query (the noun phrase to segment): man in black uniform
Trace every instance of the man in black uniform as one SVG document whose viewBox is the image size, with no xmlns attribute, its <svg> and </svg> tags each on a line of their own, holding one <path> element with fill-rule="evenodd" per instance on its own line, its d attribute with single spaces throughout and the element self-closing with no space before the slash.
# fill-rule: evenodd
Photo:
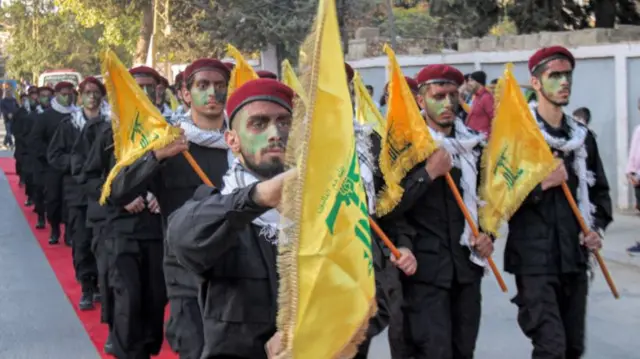
<svg viewBox="0 0 640 359">
<path fill-rule="evenodd" d="M 184 73 L 186 88 L 184 92 L 185 101 L 191 104 L 190 116 L 183 117 L 178 124 L 184 131 L 185 136 L 166 147 L 146 155 L 121 171 L 114 180 L 112 185 L 111 200 L 122 205 L 131 201 L 133 196 L 145 187 L 157 196 L 161 208 L 165 227 L 168 216 L 190 198 L 202 181 L 180 153 L 188 149 L 196 161 L 215 186 L 222 186 L 222 177 L 229 167 L 231 156 L 223 135 L 226 128 L 224 110 L 226 91 L 230 74 L 228 70 L 220 61 L 213 59 L 198 59 L 188 66 Z M 177 262 L 170 245 L 165 247 L 164 269 L 171 315 L 166 331 L 167 338 L 173 350 L 179 354 L 181 359 L 199 359 L 203 345 L 202 316 L 198 305 L 196 277 Z"/>
<path fill-rule="evenodd" d="M 455 115 L 459 99 L 458 89 L 464 80 L 463 74 L 453 67 L 446 65 L 429 65 L 421 70 L 416 77 L 419 87 L 418 101 L 432 136 L 441 146 L 424 162 L 419 164 L 410 171 L 403 181 L 404 194 L 398 206 L 386 217 L 388 221 L 403 215 L 416 232 L 415 237 L 410 240 L 398 243 L 402 258 L 392 260 L 402 271 L 404 335 L 408 358 L 469 359 L 473 358 L 481 314 L 481 280 L 486 257 L 490 256 L 493 250 L 493 240 L 484 233 L 475 238 L 444 176 L 450 172 L 464 199 L 465 204 L 477 221 L 477 190 L 479 162 L 484 137 L 469 129 Z"/>
<path fill-rule="evenodd" d="M 19 174 L 21 183 L 25 185 L 25 192 L 27 197 L 26 206 L 31 206 L 33 203 L 32 199 L 33 195 L 33 186 L 29 175 L 28 142 L 28 136 L 32 126 L 30 115 L 33 111 L 35 114 L 35 108 L 37 104 L 38 94 L 37 87 L 30 87 L 27 91 L 27 96 L 23 97 L 23 101 L 22 105 L 15 116 L 12 130 L 15 138 L 15 147 L 14 156 L 16 160 L 16 170 Z"/>
<path fill-rule="evenodd" d="M 94 308 L 94 296 L 97 292 L 97 271 L 95 258 L 91 250 L 91 242 L 92 234 L 91 230 L 86 224 L 87 201 L 86 192 L 73 176 L 73 166 L 78 167 L 83 160 L 85 153 L 73 153 L 74 146 L 80 137 L 81 132 L 89 120 L 95 121 L 101 117 L 100 110 L 102 99 L 106 94 L 106 90 L 103 84 L 93 77 L 87 77 L 79 86 L 83 101 L 83 107 L 72 113 L 71 117 L 65 118 L 59 125 L 50 142 L 47 154 L 49 165 L 63 174 L 63 197 L 68 210 L 65 230 L 72 243 L 74 267 L 76 274 L 76 279 L 81 283 L 82 293 L 79 303 L 80 310 L 89 310 Z"/>
<path fill-rule="evenodd" d="M 37 229 L 44 229 L 46 225 L 45 215 L 46 211 L 45 198 L 45 172 L 43 172 L 43 165 L 41 161 L 41 156 L 42 146 L 32 143 L 32 136 L 36 123 L 42 120 L 42 115 L 44 111 L 50 108 L 51 101 L 54 91 L 51 87 L 41 87 L 37 89 L 38 103 L 28 117 L 28 122 L 25 126 L 25 134 L 28 144 L 26 148 L 26 155 L 28 178 L 31 185 L 31 198 L 34 204 L 34 211 L 38 217 L 38 221 L 35 227 Z"/>
<path fill-rule="evenodd" d="M 63 201 L 63 173 L 49 165 L 47 161 L 47 151 L 52 138 L 58 126 L 63 119 L 70 117 L 74 109 L 71 103 L 71 98 L 74 84 L 67 82 L 59 82 L 55 87 L 56 96 L 51 102 L 51 107 L 39 115 L 29 136 L 29 143 L 36 155 L 36 162 L 37 169 L 33 175 L 40 176 L 44 179 L 45 208 L 48 221 L 51 227 L 51 232 L 49 244 L 58 244 L 60 235 L 62 221 L 65 217 L 65 205 Z M 68 235 L 65 235 L 65 244 L 70 245 L 70 239 Z"/>
<path fill-rule="evenodd" d="M 225 186 L 222 191 L 204 186 L 196 191 L 194 198 L 172 214 L 166 238 L 181 263 L 200 277 L 200 303 L 203 313 L 205 343 L 201 359 L 224 358 L 266 359 L 265 345 L 276 330 L 278 277 L 276 269 L 276 247 L 270 234 L 279 221 L 279 215 L 275 209 L 279 201 L 284 180 L 284 155 L 292 118 L 293 91 L 283 84 L 273 79 L 258 79 L 247 82 L 230 96 L 227 105 L 231 130 L 225 135 L 230 148 L 238 157 L 223 179 Z"/>
<path fill-rule="evenodd" d="M 532 86 L 536 92 L 538 100 L 535 117 L 547 142 L 557 157 L 562 159 L 556 169 L 531 192 L 524 203 L 509 221 L 509 233 L 505 251 L 505 270 L 515 275 L 518 292 L 513 301 L 519 308 L 518 322 L 525 335 L 531 339 L 533 348 L 532 359 L 579 359 L 584 352 L 585 319 L 588 288 L 588 262 L 590 250 L 598 250 L 601 246 L 602 232 L 612 220 L 612 207 L 607 179 L 593 134 L 585 127 L 563 112 L 563 107 L 567 105 L 570 97 L 575 59 L 567 49 L 557 46 L 538 50 L 529 60 Z M 593 231 L 584 237 L 578 222 L 560 186 L 565 180 L 576 200 L 587 224 Z"/>
</svg>

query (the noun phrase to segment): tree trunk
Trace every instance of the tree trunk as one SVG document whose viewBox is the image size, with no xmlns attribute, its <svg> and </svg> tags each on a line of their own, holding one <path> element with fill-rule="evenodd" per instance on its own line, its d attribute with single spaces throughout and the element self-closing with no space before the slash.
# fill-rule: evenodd
<svg viewBox="0 0 640 359">
<path fill-rule="evenodd" d="M 595 23 L 596 28 L 614 28 L 616 19 L 616 2 L 611 0 L 596 0 L 594 5 Z"/>
<path fill-rule="evenodd" d="M 153 32 L 153 1 L 149 0 L 147 4 L 144 5 L 142 9 L 143 13 L 143 17 L 140 26 L 140 32 L 136 47 L 136 50 L 134 60 L 134 64 L 138 65 L 146 63 L 147 54 L 149 49 L 150 41 L 151 36 Z"/>
</svg>

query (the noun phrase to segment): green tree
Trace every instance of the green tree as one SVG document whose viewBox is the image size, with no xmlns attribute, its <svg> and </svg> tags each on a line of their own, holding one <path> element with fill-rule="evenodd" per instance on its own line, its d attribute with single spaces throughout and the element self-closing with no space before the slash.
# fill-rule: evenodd
<svg viewBox="0 0 640 359">
<path fill-rule="evenodd" d="M 305 39 L 312 24 L 317 8 L 318 0 L 193 0 L 196 5 L 207 11 L 207 17 L 201 23 L 204 30 L 211 32 L 214 38 L 223 39 L 246 51 L 257 51 L 263 49 L 269 44 L 277 46 L 279 59 L 289 58 L 295 61 L 299 45 Z M 337 2 L 339 16 L 342 24 L 346 26 L 351 18 L 362 15 L 371 4 L 370 0 L 341 0 Z"/>
<path fill-rule="evenodd" d="M 86 28 L 95 29 L 101 34 L 98 42 L 102 47 L 106 46 L 125 49 L 130 54 L 123 61 L 130 60 L 133 54 L 133 61 L 137 63 L 143 63 L 146 59 L 149 43 L 153 29 L 153 13 L 152 0 L 133 0 L 129 1 L 117 0 L 53 0 L 61 13 L 75 15 L 79 23 Z"/>
<path fill-rule="evenodd" d="M 3 20 L 2 25 L 5 31 L 9 31 L 10 37 L 7 47 L 8 58 L 6 66 L 9 76 L 16 78 L 23 77 L 35 79 L 41 72 L 49 69 L 72 68 L 84 74 L 94 74 L 99 72 L 99 60 L 92 48 L 101 35 L 95 31 L 79 26 L 74 16 L 70 14 L 63 14 L 56 12 L 54 3 L 50 0 L 18 0 L 3 8 L 1 12 Z"/>
</svg>

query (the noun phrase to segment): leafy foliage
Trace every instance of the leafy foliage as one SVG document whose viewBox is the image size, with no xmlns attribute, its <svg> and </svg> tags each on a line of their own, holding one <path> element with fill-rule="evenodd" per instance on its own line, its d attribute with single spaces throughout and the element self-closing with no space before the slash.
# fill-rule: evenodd
<svg viewBox="0 0 640 359">
<path fill-rule="evenodd" d="M 15 78 L 22 77 L 35 79 L 42 72 L 49 69 L 72 68 L 84 74 L 95 74 L 99 72 L 99 60 L 96 52 L 92 50 L 100 37 L 100 32 L 95 29 L 87 29 L 79 25 L 74 15 L 55 12 L 54 1 L 44 0 L 22 0 L 13 2 L 1 10 L 4 29 L 9 32 L 10 38 L 7 48 L 9 56 L 6 66 L 8 75 Z"/>
</svg>

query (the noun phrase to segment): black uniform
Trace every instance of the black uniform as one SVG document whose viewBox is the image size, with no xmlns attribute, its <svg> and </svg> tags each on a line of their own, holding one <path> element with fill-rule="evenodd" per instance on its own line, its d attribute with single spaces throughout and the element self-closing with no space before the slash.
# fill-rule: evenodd
<svg viewBox="0 0 640 359">
<path fill-rule="evenodd" d="M 30 113 L 24 106 L 21 106 L 14 116 L 12 127 L 12 131 L 15 141 L 14 155 L 16 167 L 16 172 L 19 176 L 21 183 L 25 184 L 25 190 L 27 190 L 26 185 L 26 172 L 22 170 L 26 159 L 27 135 L 28 117 Z M 27 196 L 29 196 L 28 190 L 26 191 Z"/>
<path fill-rule="evenodd" d="M 390 251 L 373 230 L 372 234 L 372 249 L 375 274 L 377 311 L 376 315 L 370 320 L 366 338 L 360 346 L 357 354 L 353 359 L 367 359 L 371 340 L 388 326 L 388 338 L 392 359 L 404 359 L 408 356 L 404 355 L 406 351 L 402 331 L 402 313 L 401 309 L 402 295 L 398 269 L 389 262 Z M 406 237 L 405 240 L 413 238 L 415 231 L 403 218 L 396 218 L 391 221 L 375 218 L 377 223 L 389 238 Z M 380 137 L 374 131 L 371 135 L 371 151 L 376 162 L 375 167 L 374 179 L 376 194 L 384 187 L 384 180 L 379 169 L 378 160 L 381 148 Z"/>
<path fill-rule="evenodd" d="M 96 259 L 98 275 L 98 281 L 101 299 L 101 322 L 108 324 L 111 329 L 113 325 L 113 294 L 108 285 L 108 269 L 114 252 L 106 244 L 108 238 L 105 234 L 108 229 L 105 225 L 109 212 L 109 206 L 101 206 L 99 202 L 102 186 L 111 163 L 112 150 L 106 147 L 113 141 L 108 139 L 111 129 L 110 121 L 88 121 L 78 142 L 78 154 L 82 153 L 80 149 L 87 144 L 91 144 L 79 174 L 75 175 L 76 179 L 83 187 L 87 196 L 87 210 L 86 214 L 87 226 L 92 229 L 91 249 Z M 71 169 L 75 172 L 74 165 Z"/>
<path fill-rule="evenodd" d="M 106 219 L 99 238 L 108 259 L 107 282 L 112 300 L 112 310 L 110 338 L 113 344 L 113 354 L 119 358 L 147 358 L 160 352 L 163 340 L 164 311 L 167 300 L 162 267 L 163 241 L 160 215 L 152 214 L 148 208 L 139 213 L 130 213 L 121 206 L 109 203 L 104 206 L 106 213 Z M 101 173 L 104 179 L 115 164 L 113 153 L 113 133 L 107 126 L 95 141 L 88 158 L 85 170 L 89 169 L 89 163 L 95 168 L 99 164 L 106 165 Z M 142 190 L 136 195 L 147 198 L 148 190 Z"/>
<path fill-rule="evenodd" d="M 60 226 L 64 217 L 63 188 L 63 173 L 60 171 L 50 166 L 47 160 L 47 149 L 60 122 L 71 115 L 58 112 L 52 108 L 50 108 L 38 115 L 32 130 L 29 136 L 29 145 L 35 155 L 34 169 L 33 173 L 36 183 L 44 188 L 45 203 L 45 207 L 47 219 L 51 227 L 51 243 L 57 243 L 60 235 Z"/>
<path fill-rule="evenodd" d="M 87 198 L 86 193 L 83 188 L 73 177 L 72 164 L 77 168 L 78 164 L 82 159 L 76 157 L 79 153 L 74 154 L 73 149 L 74 145 L 80 136 L 84 124 L 74 120 L 74 116 L 80 116 L 85 123 L 84 113 L 74 113 L 72 117 L 68 117 L 61 121 L 50 142 L 47 153 L 48 162 L 51 167 L 63 174 L 63 198 L 68 209 L 66 232 L 72 244 L 74 268 L 76 273 L 76 278 L 81 284 L 83 293 L 92 296 L 97 290 L 97 270 L 95 258 L 91 250 L 91 242 L 92 234 L 91 230 L 86 224 Z M 84 154 L 80 155 L 84 158 Z"/>
<path fill-rule="evenodd" d="M 203 310 L 204 338 L 205 343 L 201 359 L 224 358 L 266 359 L 265 344 L 276 332 L 277 293 L 278 287 L 276 264 L 277 248 L 260 235 L 260 227 L 251 223 L 254 219 L 270 209 L 256 205 L 250 195 L 256 184 L 235 191 L 229 195 L 219 195 L 218 190 L 203 186 L 196 191 L 194 198 L 172 214 L 167 233 L 167 240 L 181 263 L 200 277 L 200 299 Z"/>
<path fill-rule="evenodd" d="M 518 292 L 513 301 L 519 308 L 518 322 L 522 330 L 532 341 L 534 347 L 532 358 L 536 359 L 557 358 L 576 359 L 581 357 L 584 351 L 585 318 L 588 287 L 587 273 L 589 253 L 579 242 L 580 227 L 561 188 L 556 187 L 543 191 L 539 184 L 529 195 L 524 203 L 509 221 L 509 233 L 505 251 L 505 271 L 516 275 Z M 612 207 L 607 180 L 594 136 L 589 132 L 585 141 L 588 156 L 587 167 L 595 176 L 595 184 L 589 187 L 589 199 L 596 209 L 593 217 L 595 229 L 605 229 L 612 220 Z M 573 165 L 574 153 L 561 153 L 568 175 L 567 183 L 575 198 L 578 181 Z M 570 130 L 565 117 L 560 128 L 553 128 L 544 122 L 546 130 L 551 136 L 569 139 Z M 544 120 L 538 115 L 539 120 Z"/>
<path fill-rule="evenodd" d="M 39 227 L 44 228 L 45 222 L 45 213 L 44 188 L 41 180 L 36 176 L 39 176 L 39 163 L 37 150 L 37 146 L 32 146 L 30 135 L 36 122 L 39 118 L 37 111 L 34 109 L 27 115 L 19 119 L 18 132 L 15 133 L 17 137 L 24 139 L 24 145 L 22 148 L 22 161 L 21 170 L 24 174 L 25 184 L 27 195 L 34 205 L 34 210 L 38 216 Z"/>
<path fill-rule="evenodd" d="M 432 180 L 427 173 L 424 161 L 410 171 L 403 181 L 404 193 L 400 203 L 386 218 L 388 221 L 403 215 L 416 232 L 415 237 L 411 240 L 406 240 L 407 236 L 399 236 L 398 247 L 408 247 L 415 256 L 418 263 L 417 271 L 412 277 L 402 274 L 404 335 L 406 340 L 407 357 L 442 359 L 468 359 L 473 358 L 479 328 L 481 311 L 481 279 L 483 275 L 483 268 L 469 261 L 470 250 L 459 243 L 465 226 L 465 218 L 443 176 Z M 462 194 L 463 191 L 460 187 L 461 171 L 457 168 L 453 168 L 450 173 Z"/>
<path fill-rule="evenodd" d="M 136 194 L 144 188 L 149 188 L 156 196 L 160 204 L 165 228 L 168 216 L 192 197 L 195 189 L 203 183 L 182 155 L 178 155 L 159 163 L 150 152 L 130 166 L 123 169 L 113 181 L 111 196 L 112 201 L 121 205 L 131 202 Z M 173 350 L 180 354 L 181 359 L 199 359 L 203 343 L 202 318 L 197 300 L 198 288 L 195 276 L 184 268 L 176 259 L 170 246 L 165 246 L 164 270 L 171 315 L 166 331 L 168 340 Z M 221 186 L 223 176 L 229 167 L 227 150 L 204 147 L 191 143 L 189 151 L 205 173 L 215 185 Z"/>
</svg>

